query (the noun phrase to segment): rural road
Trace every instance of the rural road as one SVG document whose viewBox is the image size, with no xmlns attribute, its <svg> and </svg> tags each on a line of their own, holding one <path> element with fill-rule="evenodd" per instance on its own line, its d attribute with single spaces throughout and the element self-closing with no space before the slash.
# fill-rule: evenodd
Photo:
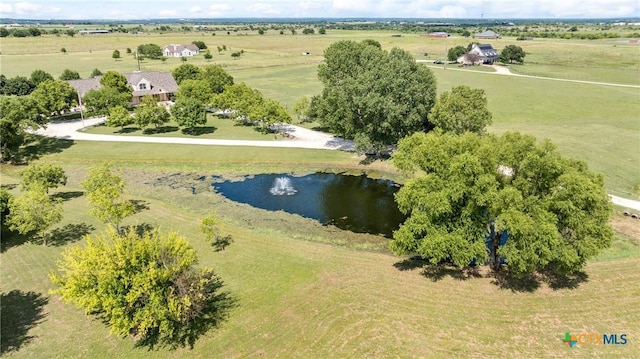
<svg viewBox="0 0 640 359">
<path fill-rule="evenodd" d="M 289 140 L 274 141 L 242 140 L 207 139 L 170 137 L 128 136 L 90 134 L 78 131 L 83 128 L 100 124 L 106 121 L 104 117 L 81 120 L 60 122 L 53 122 L 47 125 L 46 129 L 40 129 L 35 132 L 43 136 L 72 140 L 123 142 L 156 143 L 191 144 L 206 145 L 243 146 L 321 149 L 327 149 L 353 151 L 354 147 L 353 141 L 342 139 L 325 133 L 291 125 L 286 125 L 286 130 L 293 138 Z M 640 211 L 640 201 L 637 201 L 616 196 L 609 195 L 613 204 L 635 210 Z"/>
</svg>

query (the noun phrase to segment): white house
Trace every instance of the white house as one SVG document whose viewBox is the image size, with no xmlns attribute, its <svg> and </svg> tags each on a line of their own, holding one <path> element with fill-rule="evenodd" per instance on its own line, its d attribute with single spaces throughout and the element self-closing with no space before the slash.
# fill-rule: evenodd
<svg viewBox="0 0 640 359">
<path fill-rule="evenodd" d="M 497 60 L 499 56 L 498 52 L 489 44 L 474 44 L 471 50 L 457 59 L 457 62 L 467 65 L 492 64 Z"/>
<path fill-rule="evenodd" d="M 164 57 L 189 57 L 194 56 L 199 54 L 199 49 L 196 45 L 192 44 L 184 45 L 175 44 L 171 44 L 164 47 L 163 51 Z"/>
</svg>

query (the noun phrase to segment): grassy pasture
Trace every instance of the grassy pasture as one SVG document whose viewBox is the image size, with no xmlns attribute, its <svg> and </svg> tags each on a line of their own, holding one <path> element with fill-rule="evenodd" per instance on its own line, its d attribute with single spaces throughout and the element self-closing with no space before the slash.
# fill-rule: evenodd
<svg viewBox="0 0 640 359">
<path fill-rule="evenodd" d="M 50 284 L 47 277 L 64 247 L 82 245 L 73 234 L 100 230 L 104 227 L 87 214 L 86 198 L 75 195 L 65 201 L 65 221 L 58 227 L 69 242 L 49 247 L 28 243 L 9 242 L 2 252 L 1 291 L 15 294 L 4 298 L 3 307 L 29 309 L 30 301 L 16 299 L 15 293 L 39 296 L 42 318 L 28 330 L 29 341 L 21 342 L 20 350 L 4 352 L 6 357 L 119 357 L 151 358 L 156 357 L 296 357 L 300 358 L 389 357 L 468 357 L 480 354 L 484 357 L 565 357 L 569 356 L 634 357 L 640 355 L 637 338 L 640 315 L 635 308 L 635 300 L 640 294 L 640 254 L 637 240 L 619 236 L 614 247 L 590 264 L 579 278 L 559 286 L 524 281 L 504 283 L 482 271 L 470 277 L 453 269 L 425 270 L 416 267 L 416 263 L 384 253 L 361 251 L 293 238 L 278 231 L 226 222 L 223 230 L 235 239 L 225 252 L 216 252 L 204 242 L 197 228 L 197 219 L 207 210 L 198 206 L 215 195 L 196 195 L 142 183 L 140 175 L 151 179 L 164 173 L 152 169 L 141 171 L 140 166 L 118 163 L 126 176 L 139 178 L 127 188 L 149 207 L 126 221 L 133 224 L 145 224 L 165 230 L 176 230 L 185 235 L 198 251 L 201 265 L 215 268 L 241 304 L 221 327 L 200 338 L 193 349 L 149 351 L 134 348 L 131 340 L 112 337 L 101 322 L 47 294 Z M 627 333 L 630 342 L 624 346 L 580 346 L 570 350 L 560 341 L 566 330 L 572 333 Z M 64 160 L 70 183 L 60 191 L 72 193 L 80 191 L 78 181 L 84 177 L 85 167 L 70 157 Z M 17 312 L 3 312 L 3 323 L 15 321 Z M 15 173 L 4 174 L 3 183 L 16 182 Z M 45 160 L 62 160 L 61 156 L 46 156 Z M 257 213 L 272 219 L 278 215 Z M 22 323 L 29 323 L 29 317 L 21 317 Z"/>
</svg>

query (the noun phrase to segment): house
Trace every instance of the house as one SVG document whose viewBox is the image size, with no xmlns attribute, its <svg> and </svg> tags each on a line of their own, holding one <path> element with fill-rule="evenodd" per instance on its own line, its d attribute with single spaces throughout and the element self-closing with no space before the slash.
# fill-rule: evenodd
<svg viewBox="0 0 640 359">
<path fill-rule="evenodd" d="M 81 35 L 101 34 L 109 34 L 109 30 L 99 29 L 95 29 L 97 30 L 80 30 L 78 33 Z"/>
<path fill-rule="evenodd" d="M 450 36 L 447 32 L 434 32 L 430 33 L 425 35 L 425 34 L 420 35 L 421 37 L 438 38 L 446 38 Z"/>
<path fill-rule="evenodd" d="M 192 44 L 186 45 L 171 44 L 164 47 L 163 53 L 165 57 L 189 57 L 194 56 L 199 54 L 199 49 L 196 45 Z"/>
<path fill-rule="evenodd" d="M 492 64 L 497 60 L 499 56 L 496 50 L 489 44 L 474 44 L 471 50 L 457 59 L 457 62 L 466 65 Z"/>
<path fill-rule="evenodd" d="M 501 36 L 493 31 L 492 30 L 488 30 L 481 33 L 476 34 L 472 37 L 479 39 L 497 39 L 501 38 Z"/>
<path fill-rule="evenodd" d="M 140 103 L 142 97 L 149 95 L 153 97 L 158 101 L 171 101 L 178 88 L 177 84 L 171 73 L 154 71 L 150 72 L 142 72 L 136 71 L 136 72 L 124 74 L 127 80 L 128 85 L 132 87 L 133 91 L 133 97 L 131 103 L 135 105 Z M 101 76 L 97 76 L 91 79 L 71 80 L 67 82 L 77 91 L 80 98 L 83 98 L 86 93 L 91 90 L 96 90 L 102 87 L 100 83 Z"/>
</svg>

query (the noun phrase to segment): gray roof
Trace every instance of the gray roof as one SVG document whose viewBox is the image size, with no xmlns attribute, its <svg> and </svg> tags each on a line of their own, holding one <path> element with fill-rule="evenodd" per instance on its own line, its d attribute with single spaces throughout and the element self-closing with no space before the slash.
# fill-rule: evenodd
<svg viewBox="0 0 640 359">
<path fill-rule="evenodd" d="M 500 38 L 500 35 L 491 30 L 488 30 L 481 33 L 475 34 L 474 37 L 477 38 Z"/>
<path fill-rule="evenodd" d="M 178 89 L 178 85 L 170 72 L 163 72 L 153 71 L 151 72 L 136 72 L 124 74 L 127 79 L 129 85 L 134 88 L 133 96 L 141 96 L 158 94 L 163 93 L 175 93 Z M 96 90 L 102 87 L 100 83 L 101 76 L 97 76 L 90 79 L 72 80 L 68 81 L 71 86 L 78 91 L 80 97 L 84 97 L 87 92 L 92 89 Z M 150 88 L 145 90 L 137 90 L 137 85 L 143 80 L 150 82 Z"/>
</svg>

